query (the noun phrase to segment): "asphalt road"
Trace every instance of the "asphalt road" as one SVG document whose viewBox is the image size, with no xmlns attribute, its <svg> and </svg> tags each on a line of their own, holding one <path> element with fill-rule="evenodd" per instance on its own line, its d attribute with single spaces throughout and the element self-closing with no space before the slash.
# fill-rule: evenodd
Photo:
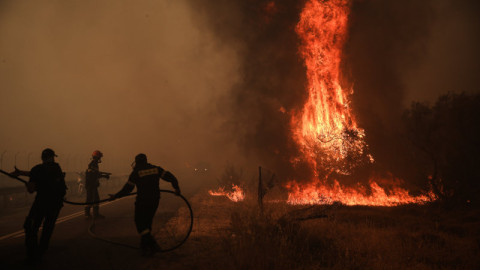
<svg viewBox="0 0 480 270">
<path fill-rule="evenodd" d="M 37 268 L 42 269 L 136 269 L 140 265 L 145 264 L 145 258 L 141 256 L 139 250 L 118 245 L 107 243 L 94 238 L 87 232 L 93 221 L 83 217 L 83 206 L 74 206 L 66 204 L 60 214 L 51 240 L 49 249 Z M 118 242 L 127 245 L 139 247 L 139 238 L 133 221 L 134 213 L 134 196 L 132 196 L 101 204 L 101 213 L 107 218 L 95 221 L 94 234 L 102 238 Z M 0 269 L 21 269 L 28 268 L 25 259 L 24 237 L 22 225 L 29 208 L 25 207 L 9 215 L 2 215 L 2 222 L 0 222 Z M 162 200 L 154 222 L 158 224 L 166 221 L 161 221 L 160 216 L 170 219 L 182 204 L 181 199 L 172 195 L 162 193 Z"/>
</svg>

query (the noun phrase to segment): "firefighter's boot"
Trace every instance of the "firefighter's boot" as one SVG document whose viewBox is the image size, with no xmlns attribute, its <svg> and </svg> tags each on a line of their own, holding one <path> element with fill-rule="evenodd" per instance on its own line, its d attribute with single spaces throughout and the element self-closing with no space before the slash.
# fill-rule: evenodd
<svg viewBox="0 0 480 270">
<path fill-rule="evenodd" d="M 153 245 L 151 244 L 155 242 L 155 241 L 151 235 L 150 233 L 143 235 L 141 237 L 141 242 L 140 246 L 141 248 L 142 256 L 146 256 L 148 257 L 152 256 L 155 252 Z"/>
<path fill-rule="evenodd" d="M 97 205 L 96 204 L 93 208 L 93 215 L 94 219 L 104 219 L 105 217 L 105 216 L 100 214 L 99 211 L 99 206 Z"/>
</svg>

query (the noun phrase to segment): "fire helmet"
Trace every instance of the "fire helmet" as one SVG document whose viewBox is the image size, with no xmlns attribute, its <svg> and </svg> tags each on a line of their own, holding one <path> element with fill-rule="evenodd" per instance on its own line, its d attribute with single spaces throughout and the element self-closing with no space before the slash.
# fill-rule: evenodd
<svg viewBox="0 0 480 270">
<path fill-rule="evenodd" d="M 136 154 L 135 160 L 135 164 L 138 165 L 142 165 L 147 164 L 147 158 L 145 154 L 141 153 L 137 155 Z"/>
<path fill-rule="evenodd" d="M 42 151 L 41 158 L 43 159 L 51 157 L 57 157 L 57 156 L 53 150 L 49 148 L 47 148 Z"/>
<path fill-rule="evenodd" d="M 92 153 L 92 157 L 95 158 L 99 159 L 103 157 L 103 153 L 98 150 L 96 150 Z"/>
</svg>

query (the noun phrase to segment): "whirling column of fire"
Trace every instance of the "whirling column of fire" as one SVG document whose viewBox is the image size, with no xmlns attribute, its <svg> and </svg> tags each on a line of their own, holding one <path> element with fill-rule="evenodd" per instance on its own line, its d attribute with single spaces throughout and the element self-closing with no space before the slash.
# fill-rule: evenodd
<svg viewBox="0 0 480 270">
<path fill-rule="evenodd" d="M 315 179 L 306 184 L 300 184 L 293 180 L 285 186 L 290 190 L 288 202 L 294 204 L 331 203 L 336 200 L 349 205 L 355 204 L 370 205 L 393 205 L 405 203 L 419 203 L 431 200 L 429 196 L 411 197 L 406 190 L 396 187 L 387 193 L 373 180 L 369 182 L 371 194 L 367 196 L 364 188 L 342 187 L 336 179 L 333 186 L 326 184 L 326 178 L 332 173 L 339 175 L 349 175 L 356 165 L 361 163 L 361 159 L 366 159 L 373 163 L 373 158 L 366 151 L 365 134 L 364 130 L 358 127 L 349 105 L 349 98 L 353 93 L 353 89 L 343 89 L 340 82 L 342 51 L 347 35 L 348 18 L 351 4 L 349 0 L 308 0 L 300 16 L 300 20 L 296 27 L 296 31 L 302 43 L 300 47 L 300 54 L 304 60 L 306 70 L 308 98 L 301 111 L 293 114 L 291 121 L 292 135 L 298 145 L 302 156 L 296 158 L 292 161 L 307 161 L 313 170 Z"/>
</svg>

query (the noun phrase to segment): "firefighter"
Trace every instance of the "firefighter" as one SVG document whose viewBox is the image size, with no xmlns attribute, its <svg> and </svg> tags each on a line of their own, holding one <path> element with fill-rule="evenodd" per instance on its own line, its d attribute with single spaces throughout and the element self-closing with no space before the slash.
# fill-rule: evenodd
<svg viewBox="0 0 480 270">
<path fill-rule="evenodd" d="M 132 164 L 133 170 L 130 175 L 128 181 L 118 193 L 109 195 L 112 200 L 129 194 L 133 190 L 136 185 L 137 189 L 137 195 L 135 205 L 135 215 L 134 219 L 137 230 L 141 237 L 140 244 L 143 256 L 150 256 L 154 253 L 160 250 L 160 248 L 151 234 L 153 218 L 158 207 L 160 198 L 159 178 L 171 183 L 171 184 L 175 191 L 176 195 L 180 195 L 180 189 L 176 177 L 171 173 L 158 166 L 147 163 L 147 158 L 145 154 L 138 154 L 135 158 L 135 162 Z"/>
<path fill-rule="evenodd" d="M 54 229 L 55 222 L 63 205 L 63 199 L 66 193 L 66 187 L 64 178 L 64 174 L 58 163 L 54 161 L 55 154 L 52 149 L 48 148 L 43 150 L 41 155 L 42 163 L 32 168 L 30 172 L 25 172 L 29 177 L 29 181 L 26 185 L 28 192 L 32 193 L 36 191 L 36 196 L 24 224 L 25 234 L 25 243 L 27 251 L 27 261 L 34 262 L 42 257 L 42 256 L 48 248 L 49 242 Z M 40 241 L 37 240 L 37 233 L 43 221 L 43 227 Z"/>
<path fill-rule="evenodd" d="M 101 158 L 103 157 L 103 153 L 97 150 L 92 153 L 92 159 L 87 168 L 85 175 L 86 202 L 91 203 L 100 200 L 98 190 L 100 184 L 99 179 L 104 178 L 109 179 L 110 173 L 107 173 L 99 171 L 99 163 L 101 163 Z M 93 218 L 97 219 L 101 219 L 106 217 L 99 213 L 99 204 L 88 204 L 85 208 L 85 218 L 91 218 L 90 212 L 90 208 L 94 207 L 93 208 Z"/>
</svg>

